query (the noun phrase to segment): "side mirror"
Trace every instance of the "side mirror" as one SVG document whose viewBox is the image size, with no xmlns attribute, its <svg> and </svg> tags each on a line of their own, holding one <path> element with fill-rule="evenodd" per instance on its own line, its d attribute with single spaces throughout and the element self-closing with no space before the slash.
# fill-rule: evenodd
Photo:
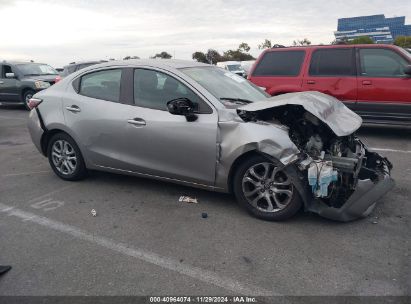
<svg viewBox="0 0 411 304">
<path fill-rule="evenodd" d="M 405 67 L 403 71 L 406 75 L 411 76 L 411 65 L 409 65 Z"/>
<path fill-rule="evenodd" d="M 13 73 L 7 73 L 5 74 L 6 78 L 11 79 L 16 78 L 16 75 Z"/>
<path fill-rule="evenodd" d="M 189 122 L 194 121 L 198 118 L 196 114 L 194 114 L 195 108 L 195 106 L 193 102 L 187 98 L 177 98 L 167 102 L 167 107 L 169 112 L 174 115 L 184 115 Z"/>
</svg>

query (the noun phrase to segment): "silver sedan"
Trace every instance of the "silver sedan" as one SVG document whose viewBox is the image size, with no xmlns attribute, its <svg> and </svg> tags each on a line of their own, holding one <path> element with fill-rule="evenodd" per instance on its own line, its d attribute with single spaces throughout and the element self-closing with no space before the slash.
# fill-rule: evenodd
<svg viewBox="0 0 411 304">
<path fill-rule="evenodd" d="M 130 60 L 95 65 L 73 74 L 48 89 L 38 93 L 30 100 L 30 112 L 29 128 L 32 139 L 39 151 L 48 158 L 51 167 L 58 177 L 70 181 L 86 178 L 88 170 L 97 170 L 148 177 L 216 191 L 233 193 L 240 204 L 257 217 L 268 220 L 283 220 L 289 218 L 301 209 L 314 212 L 331 219 L 349 221 L 369 214 L 379 198 L 392 188 L 393 182 L 390 176 L 391 164 L 387 159 L 367 150 L 364 144 L 352 134 L 361 126 L 361 118 L 332 97 L 316 92 L 286 94 L 270 98 L 266 93 L 243 78 L 217 67 L 189 61 L 165 60 Z"/>
</svg>

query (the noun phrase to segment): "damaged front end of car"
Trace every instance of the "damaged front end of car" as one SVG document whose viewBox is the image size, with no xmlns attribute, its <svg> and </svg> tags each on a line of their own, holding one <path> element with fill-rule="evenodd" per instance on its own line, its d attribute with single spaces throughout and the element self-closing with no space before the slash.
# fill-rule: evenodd
<svg viewBox="0 0 411 304">
<path fill-rule="evenodd" d="M 349 221 L 367 216 L 374 208 L 377 200 L 394 187 L 394 182 L 390 175 L 392 165 L 389 160 L 369 150 L 354 133 L 362 124 L 361 118 L 346 107 L 341 102 L 334 98 L 318 92 L 304 92 L 287 94 L 271 98 L 267 101 L 250 104 L 242 107 L 237 110 L 239 116 L 246 122 L 263 122 L 286 126 L 288 130 L 288 136 L 300 152 L 291 164 L 286 164 L 284 171 L 292 164 L 295 168 L 289 172 L 294 176 L 294 182 L 304 202 L 305 210 L 317 213 L 326 218 L 341 221 Z"/>
</svg>

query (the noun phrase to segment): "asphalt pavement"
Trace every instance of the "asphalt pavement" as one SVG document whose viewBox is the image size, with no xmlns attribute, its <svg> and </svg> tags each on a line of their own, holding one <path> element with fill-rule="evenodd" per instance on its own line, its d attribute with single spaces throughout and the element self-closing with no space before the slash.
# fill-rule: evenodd
<svg viewBox="0 0 411 304">
<path fill-rule="evenodd" d="M 0 107 L 0 264 L 10 264 L 14 268 L 0 278 L 0 295 L 237 295 L 411 295 L 411 207 L 411 128 L 368 126 L 361 129 L 358 134 L 368 145 L 389 158 L 394 165 L 393 175 L 397 186 L 380 201 L 372 214 L 364 219 L 348 223 L 332 222 L 314 214 L 300 213 L 290 221 L 278 223 L 267 222 L 253 218 L 240 208 L 230 195 L 210 192 L 158 181 L 106 173 L 93 172 L 89 178 L 80 182 L 64 182 L 54 175 L 46 158 L 40 155 L 32 143 L 26 127 L 28 112 L 18 107 Z M 198 205 L 178 202 L 180 195 L 197 197 Z M 96 217 L 91 214 L 92 208 L 96 210 Z M 204 211 L 209 215 L 202 219 Z"/>
</svg>

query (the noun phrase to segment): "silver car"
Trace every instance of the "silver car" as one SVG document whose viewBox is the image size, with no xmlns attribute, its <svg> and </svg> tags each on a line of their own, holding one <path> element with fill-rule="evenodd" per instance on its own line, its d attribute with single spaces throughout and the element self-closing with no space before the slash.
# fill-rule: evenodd
<svg viewBox="0 0 411 304">
<path fill-rule="evenodd" d="M 335 220 L 348 221 L 370 214 L 379 198 L 392 188 L 394 184 L 390 176 L 391 164 L 387 159 L 371 151 L 353 134 L 362 124 L 362 119 L 333 97 L 316 92 L 294 93 L 271 97 L 242 77 L 213 66 L 189 61 L 163 60 L 130 60 L 121 62 L 110 62 L 89 67 L 73 74 L 46 90 L 38 93 L 30 100 L 29 130 L 35 146 L 48 160 L 55 174 L 64 180 L 73 181 L 86 177 L 88 170 L 97 170 L 148 177 L 216 191 L 233 193 L 240 204 L 257 217 L 268 220 L 283 220 L 291 217 L 301 209 Z"/>
</svg>

